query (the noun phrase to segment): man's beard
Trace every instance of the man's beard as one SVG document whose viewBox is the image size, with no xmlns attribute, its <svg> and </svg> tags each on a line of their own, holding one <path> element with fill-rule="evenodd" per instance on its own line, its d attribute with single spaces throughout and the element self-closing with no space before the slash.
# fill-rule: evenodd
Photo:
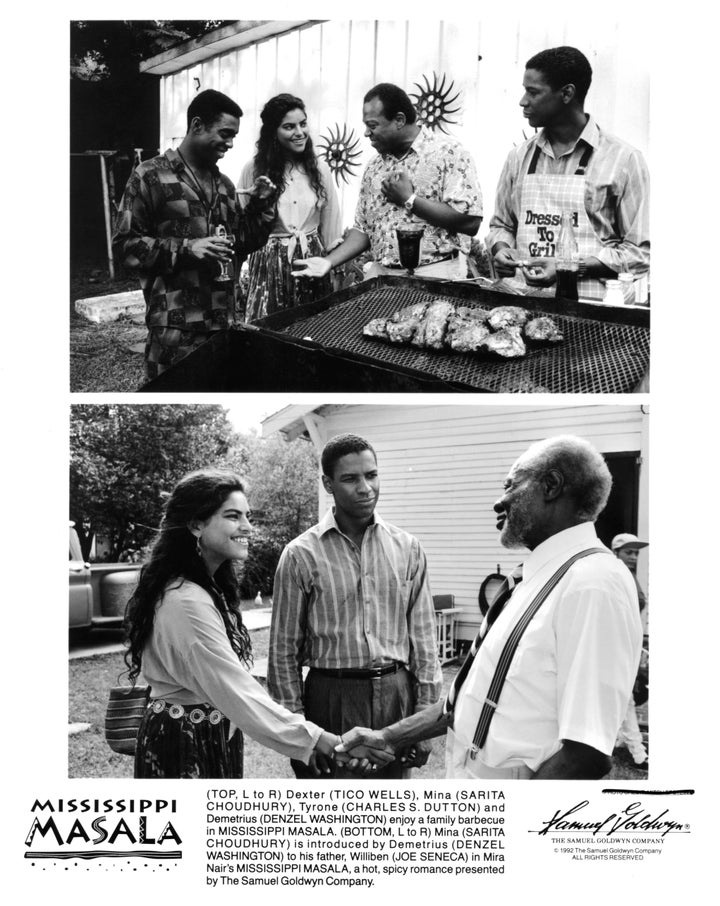
<svg viewBox="0 0 720 906">
<path fill-rule="evenodd" d="M 529 546 L 527 542 L 528 532 L 530 528 L 530 517 L 528 505 L 522 500 L 516 500 L 512 505 L 510 513 L 506 515 L 506 519 L 501 534 L 500 541 L 505 548 L 512 549 L 525 548 Z"/>
</svg>

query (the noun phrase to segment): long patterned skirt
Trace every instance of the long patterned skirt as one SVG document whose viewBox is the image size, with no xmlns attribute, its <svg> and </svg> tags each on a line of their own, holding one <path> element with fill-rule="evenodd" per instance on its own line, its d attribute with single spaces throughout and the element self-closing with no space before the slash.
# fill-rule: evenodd
<svg viewBox="0 0 720 906">
<path fill-rule="evenodd" d="M 288 237 L 270 236 L 266 245 L 249 257 L 249 283 L 247 297 L 245 322 L 250 322 L 278 311 L 314 301 L 323 297 L 333 290 L 329 275 L 321 279 L 293 277 L 291 263 L 288 258 Z M 325 250 L 317 234 L 309 234 L 307 257 L 325 255 Z M 305 258 L 298 241 L 293 254 L 293 260 Z"/>
<path fill-rule="evenodd" d="M 150 702 L 139 730 L 135 757 L 134 778 L 209 779 L 237 779 L 243 777 L 243 735 L 238 729 L 228 741 L 229 721 L 222 716 L 216 724 L 207 718 L 213 709 L 208 705 L 167 706 L 158 712 Z M 198 711 L 202 711 L 205 717 L 198 721 Z M 173 716 L 179 709 L 184 712 L 181 716 Z"/>
</svg>

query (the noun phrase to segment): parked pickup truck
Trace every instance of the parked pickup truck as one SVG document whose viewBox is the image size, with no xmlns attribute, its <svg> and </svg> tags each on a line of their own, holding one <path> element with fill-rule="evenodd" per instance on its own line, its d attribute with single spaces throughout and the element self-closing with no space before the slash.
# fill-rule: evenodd
<svg viewBox="0 0 720 906">
<path fill-rule="evenodd" d="M 126 604 L 135 587 L 140 567 L 131 563 L 88 563 L 84 561 L 78 536 L 71 522 L 69 541 L 69 627 L 72 631 L 97 627 L 116 627 L 122 624 Z"/>
</svg>

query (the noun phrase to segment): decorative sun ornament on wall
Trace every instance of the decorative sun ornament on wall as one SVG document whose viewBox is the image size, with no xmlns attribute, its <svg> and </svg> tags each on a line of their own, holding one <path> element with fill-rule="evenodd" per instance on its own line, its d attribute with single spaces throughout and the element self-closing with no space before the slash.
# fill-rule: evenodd
<svg viewBox="0 0 720 906">
<path fill-rule="evenodd" d="M 335 179 L 337 185 L 340 186 L 340 178 L 347 183 L 349 177 L 354 175 L 353 170 L 361 165 L 355 160 L 362 155 L 359 149 L 359 141 L 356 137 L 353 128 L 348 132 L 347 125 L 343 125 L 341 135 L 340 126 L 336 123 L 334 127 L 328 129 L 327 134 L 321 136 L 317 144 Z"/>
<path fill-rule="evenodd" d="M 414 102 L 420 121 L 433 131 L 439 129 L 447 134 L 446 125 L 453 125 L 458 122 L 448 117 L 459 112 L 461 107 L 451 107 L 459 99 L 459 91 L 453 95 L 454 81 L 450 80 L 446 88 L 447 77 L 443 73 L 442 82 L 438 83 L 438 77 L 433 71 L 433 81 L 431 85 L 427 76 L 423 75 L 424 87 L 418 83 L 414 83 L 419 92 L 409 94 Z"/>
</svg>

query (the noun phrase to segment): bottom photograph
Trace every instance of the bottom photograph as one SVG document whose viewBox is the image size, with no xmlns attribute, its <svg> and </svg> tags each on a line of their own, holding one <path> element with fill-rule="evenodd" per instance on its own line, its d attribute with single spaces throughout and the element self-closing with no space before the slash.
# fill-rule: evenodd
<svg viewBox="0 0 720 906">
<path fill-rule="evenodd" d="M 73 405 L 70 410 L 68 777 L 117 778 L 436 780 L 451 779 L 641 779 L 649 776 L 649 642 L 648 407 L 643 405 L 289 404 L 267 396 L 256 420 L 247 404 Z"/>
</svg>

